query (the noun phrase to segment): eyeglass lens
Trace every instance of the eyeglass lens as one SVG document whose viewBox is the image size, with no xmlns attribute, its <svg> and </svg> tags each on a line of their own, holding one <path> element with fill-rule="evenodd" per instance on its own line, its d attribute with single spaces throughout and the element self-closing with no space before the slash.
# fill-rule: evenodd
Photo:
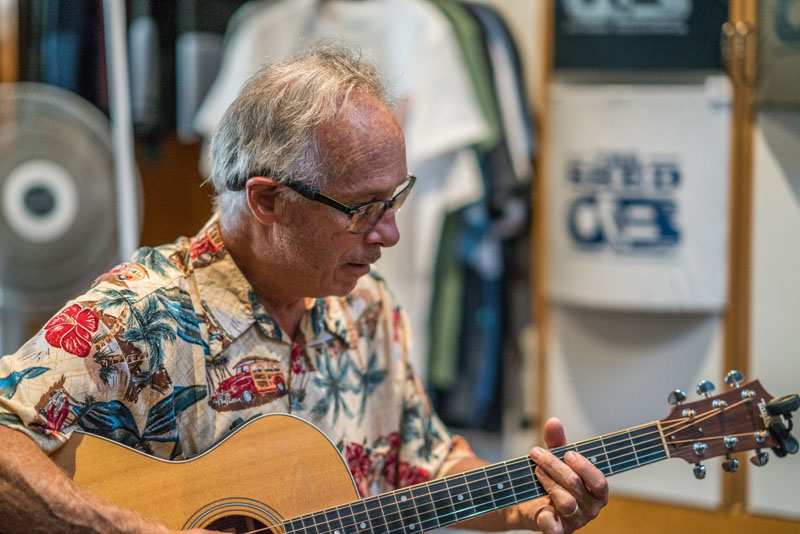
<svg viewBox="0 0 800 534">
<path fill-rule="evenodd" d="M 368 231 L 375 226 L 385 213 L 389 206 L 389 202 L 384 201 L 367 204 L 353 214 L 352 215 L 348 229 L 352 233 L 362 233 Z M 396 211 L 403 205 L 410 192 L 409 184 L 405 184 L 404 188 L 397 195 L 392 204 L 392 208 Z"/>
</svg>

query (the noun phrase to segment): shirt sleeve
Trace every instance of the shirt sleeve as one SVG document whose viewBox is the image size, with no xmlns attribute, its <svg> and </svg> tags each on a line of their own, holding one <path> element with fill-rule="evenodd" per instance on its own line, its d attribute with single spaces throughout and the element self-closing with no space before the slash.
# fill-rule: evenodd
<svg viewBox="0 0 800 534">
<path fill-rule="evenodd" d="M 106 309 L 90 298 L 91 292 L 69 303 L 46 323 L 40 330 L 15 353 L 0 357 L 0 425 L 22 432 L 31 438 L 45 453 L 50 454 L 63 445 L 77 428 L 93 431 L 94 422 L 101 420 L 111 422 L 112 430 L 108 437 L 133 446 L 139 441 L 135 417 L 136 410 L 121 402 L 131 390 L 128 383 L 116 369 L 127 368 L 130 363 L 120 348 L 122 337 L 120 333 L 126 320 L 124 312 L 117 315 L 110 309 Z"/>
</svg>

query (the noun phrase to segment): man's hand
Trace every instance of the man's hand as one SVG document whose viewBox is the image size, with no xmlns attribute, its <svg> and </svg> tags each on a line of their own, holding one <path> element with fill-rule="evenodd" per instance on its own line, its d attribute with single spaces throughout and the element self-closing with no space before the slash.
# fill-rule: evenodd
<svg viewBox="0 0 800 534">
<path fill-rule="evenodd" d="M 544 503 L 539 499 L 517 506 L 518 519 L 522 528 L 541 531 L 546 534 L 569 534 L 586 524 L 597 516 L 608 500 L 608 486 L 605 476 L 594 465 L 581 455 L 573 452 L 567 453 L 563 462 L 547 450 L 535 447 L 530 454 L 537 466 L 535 474 L 549 495 L 549 503 Z M 545 441 L 549 448 L 559 447 L 567 443 L 563 426 L 557 418 L 550 418 L 545 425 Z"/>
</svg>

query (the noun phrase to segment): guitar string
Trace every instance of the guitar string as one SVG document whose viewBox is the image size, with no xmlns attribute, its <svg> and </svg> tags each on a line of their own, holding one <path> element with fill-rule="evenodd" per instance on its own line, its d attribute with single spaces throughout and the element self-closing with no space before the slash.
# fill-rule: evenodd
<svg viewBox="0 0 800 534">
<path fill-rule="evenodd" d="M 695 425 L 712 417 L 718 415 L 734 408 L 746 402 L 752 402 L 752 398 L 747 398 L 736 402 L 730 406 L 726 406 L 706 412 L 707 413 L 694 419 L 690 419 L 689 423 L 678 429 L 672 430 L 670 434 L 665 435 L 665 438 L 669 437 L 678 432 Z"/>
<path fill-rule="evenodd" d="M 511 494 L 495 499 L 491 491 L 485 495 L 492 495 L 491 499 L 494 503 L 492 506 L 494 510 L 499 509 L 544 495 L 544 491 L 540 484 L 537 480 L 533 479 L 531 481 L 519 485 L 520 491 L 515 491 Z M 478 508 L 489 503 L 487 502 L 472 504 L 466 501 L 467 506 L 459 510 L 455 508 L 455 502 L 451 512 L 441 514 L 432 518 L 426 519 L 421 519 L 413 525 L 427 523 L 435 520 L 440 524 L 433 528 L 438 528 L 441 524 L 440 517 L 455 516 L 452 522 L 460 522 L 486 513 L 491 510 L 478 510 Z M 314 523 L 314 530 L 319 534 L 331 534 L 338 530 L 346 532 L 346 528 L 354 526 L 357 522 L 342 524 L 341 520 L 353 518 L 357 515 L 365 514 L 366 520 L 361 523 L 369 522 L 371 525 L 372 519 L 368 514 L 370 510 L 365 508 L 365 510 L 356 514 L 341 516 L 331 520 L 325 520 L 321 523 Z M 372 510 L 380 509 L 384 520 L 383 523 L 387 528 L 387 533 L 398 532 L 409 532 L 401 525 L 400 530 L 389 527 L 399 522 L 402 525 L 404 521 L 402 514 L 405 510 L 401 510 L 398 505 L 397 511 L 390 512 L 389 515 L 397 515 L 398 518 L 390 521 L 386 521 L 386 515 L 383 514 L 382 505 Z M 242 533 L 243 534 L 255 534 L 265 532 L 279 526 L 283 526 L 286 533 L 294 533 L 307 530 L 306 526 L 299 529 L 287 529 L 286 524 L 307 516 L 301 516 L 276 525 Z M 664 458 L 656 458 L 656 459 L 640 462 L 635 466 L 631 465 L 614 471 L 612 474 L 616 474 L 629 470 L 633 468 L 651 464 L 661 460 Z M 509 502 L 498 506 L 496 503 L 510 497 L 513 499 Z M 469 515 L 461 517 L 458 515 L 470 509 L 475 509 Z M 334 525 L 330 525 L 331 521 L 340 521 L 341 527 L 338 528 Z M 447 499 L 441 499 L 438 501 L 431 501 L 431 504 L 448 500 L 453 501 L 449 496 Z M 328 530 L 317 528 L 324 523 Z M 439 489 L 435 493 L 443 492 L 446 489 Z M 534 492 L 529 495 L 521 496 L 529 492 Z M 651 453 L 643 456 L 650 456 L 656 453 Z M 342 508 L 348 505 L 344 505 L 336 508 Z M 427 527 L 422 527 L 421 533 Z M 376 499 L 376 497 L 364 500 L 369 500 Z M 385 497 L 385 493 L 378 497 Z M 317 515 L 317 513 L 310 515 Z"/>
<path fill-rule="evenodd" d="M 583 456 L 602 448 L 606 451 L 606 458 L 605 462 L 600 462 L 609 464 L 607 468 L 612 469 L 611 465 L 615 462 L 620 463 L 619 459 L 633 455 L 636 456 L 636 447 L 645 444 L 641 439 L 656 434 L 660 436 L 662 432 L 658 431 L 642 434 L 635 436 L 631 435 L 630 432 L 653 425 L 653 423 L 646 423 L 636 427 L 632 427 L 602 436 L 599 438 L 591 438 L 556 448 L 552 449 L 551 452 L 557 455 L 563 452 L 573 449 L 577 450 L 580 445 L 593 442 L 602 441 L 628 433 L 629 437 L 625 439 L 605 445 L 601 443 L 600 447 L 579 451 Z M 672 423 L 669 429 L 670 433 L 669 436 L 725 411 L 733 408 L 752 399 L 745 399 L 729 406 L 718 409 L 719 410 L 710 411 L 705 415 L 695 419 L 685 418 L 670 420 L 665 420 L 661 423 Z M 520 468 L 509 471 L 507 467 L 511 463 L 530 459 L 525 456 L 514 458 L 482 469 L 506 467 L 506 472 L 510 482 L 521 479 L 511 479 L 510 475 L 516 471 L 522 470 L 530 473 L 530 464 Z M 286 533 L 293 533 L 298 532 L 302 529 L 289 529 L 285 526 L 297 520 L 309 516 L 323 515 L 328 511 L 338 510 L 347 504 L 340 507 L 333 507 L 333 508 L 287 520 L 281 523 Z M 470 491 L 469 482 L 463 482 L 450 488 L 446 484 L 444 488 L 439 489 L 432 492 L 429 489 L 429 494 L 444 492 L 448 492 L 448 497 L 437 501 L 431 500 L 430 504 L 435 505 L 446 500 L 452 500 L 450 494 L 450 490 L 464 485 Z M 409 488 L 401 488 L 370 499 L 365 499 L 359 502 L 362 502 L 373 499 L 384 498 L 403 492 L 409 491 Z M 614 452 L 622 451 L 623 454 L 615 456 L 608 455 L 608 448 L 625 443 L 623 441 L 630 441 L 632 445 L 610 449 Z M 439 482 L 446 482 L 452 478 L 460 477 L 469 474 L 474 474 L 481 470 L 477 470 L 473 472 L 461 473 L 452 475 L 439 480 Z M 348 515 L 339 515 L 334 519 L 338 521 L 356 518 L 356 513 Z M 659 447 L 663 446 L 659 438 L 650 442 L 651 443 L 658 442 Z M 416 510 L 414 502 L 416 497 L 412 496 L 409 500 Z M 492 500 L 494 500 L 493 493 L 487 484 L 489 491 L 485 495 L 492 495 Z M 640 463 L 637 458 L 636 460 L 639 465 L 646 465 L 653 462 Z M 680 428 L 675 428 L 688 421 L 689 423 Z M 534 479 L 533 485 L 535 490 L 538 482 Z M 259 529 L 250 533 L 262 532 L 265 529 Z M 614 474 L 621 471 L 617 469 L 608 474 Z M 524 493 L 531 490 L 523 489 L 518 493 Z M 360 514 L 367 514 L 367 510 L 365 507 L 365 511 L 357 513 Z M 330 520 L 326 520 L 322 523 L 327 523 L 330 528 Z M 391 512 L 391 514 L 400 514 L 398 503 L 398 512 Z M 632 452 L 625 452 L 625 450 L 632 447 Z M 647 453 L 642 456 L 649 456 L 656 453 Z M 517 494 L 518 492 L 512 487 L 513 494 Z M 649 449 L 642 449 L 638 452 L 645 452 Z M 638 444 L 634 442 L 634 438 L 640 441 Z M 516 489 L 522 488 L 525 485 L 521 484 Z M 623 464 L 632 461 L 626 459 Z M 718 438 L 702 438 L 705 439 L 720 439 Z M 382 512 L 383 505 L 379 503 Z M 501 500 L 509 497 L 500 497 Z M 484 471 L 484 477 L 488 478 Z M 315 528 L 319 524 L 315 522 Z M 402 518 L 394 521 L 401 521 Z M 351 509 L 353 505 L 349 505 Z M 472 507 L 478 506 L 474 504 Z M 747 435 L 746 433 L 741 435 Z"/>
<path fill-rule="evenodd" d="M 608 444 L 607 446 L 596 447 L 593 449 L 588 449 L 580 452 L 585 455 L 590 451 L 595 451 L 602 447 L 606 452 L 607 460 L 597 463 L 605 463 L 610 464 L 606 467 L 614 470 L 613 474 L 620 471 L 618 468 L 620 464 L 624 464 L 632 461 L 634 459 L 628 459 L 620 462 L 620 458 L 630 457 L 631 455 L 636 456 L 636 451 L 634 450 L 627 452 L 633 445 L 633 448 L 640 447 L 638 451 L 643 457 L 652 455 L 656 453 L 649 453 L 646 451 L 656 448 L 663 450 L 661 440 L 657 439 L 646 442 L 640 440 L 643 438 L 659 434 L 659 431 L 634 436 L 630 435 L 628 438 Z M 562 447 L 557 448 L 550 451 L 556 454 L 571 449 L 573 446 L 576 450 L 579 443 L 587 443 L 600 440 L 604 441 L 609 437 L 617 436 L 630 431 L 628 430 L 623 430 L 612 434 L 607 435 L 606 438 L 598 438 L 586 440 Z M 495 469 L 501 467 L 505 467 L 514 462 L 528 459 L 528 457 L 518 457 L 488 467 Z M 439 493 L 445 491 L 449 492 L 452 489 L 464 486 L 468 488 L 470 482 L 466 482 L 453 486 L 452 488 L 448 487 L 440 489 L 430 493 Z M 383 498 L 391 495 L 408 491 L 408 488 L 401 488 L 392 492 L 388 492 L 378 497 Z M 510 470 L 506 469 L 508 476 L 519 470 L 530 471 L 530 464 L 520 468 Z M 339 516 L 335 520 L 344 520 L 354 518 L 355 514 Z M 672 420 L 673 424 L 668 430 L 672 430 L 675 426 L 679 426 L 683 420 Z M 314 515 L 321 514 L 340 508 L 334 506 L 333 508 L 312 514 L 307 515 Z M 431 505 L 451 499 L 449 495 L 447 497 L 438 501 L 431 501 Z M 653 443 L 658 443 L 656 447 L 641 448 L 642 445 L 649 445 Z M 653 424 L 649 423 L 636 427 L 632 427 L 630 430 L 634 430 L 637 428 L 642 428 Z M 622 445 L 626 441 L 630 441 L 631 445 L 625 445 L 621 447 L 612 448 L 616 445 Z M 608 454 L 609 449 L 612 452 L 623 452 L 623 454 L 619 454 L 615 456 Z M 300 518 L 293 518 L 281 524 L 285 525 L 294 521 Z M 291 533 L 300 531 L 293 529 L 286 529 L 286 531 Z M 452 477 L 458 477 L 464 474 L 456 474 L 447 478 L 448 480 Z M 633 438 L 641 441 L 638 444 L 634 443 Z M 692 425 L 700 421 L 700 419 L 691 422 Z M 717 412 L 712 412 L 706 418 L 712 416 Z M 617 470 L 611 467 L 616 463 Z M 324 523 L 330 523 L 330 520 L 325 520 Z M 416 497 L 412 496 L 411 498 L 412 502 Z M 718 438 L 706 438 L 709 439 L 720 439 Z M 366 512 L 359 512 L 360 515 Z M 378 506 L 382 508 L 383 504 Z M 299 516 L 302 518 L 308 516 Z M 442 478 L 440 481 L 446 480 Z"/>
<path fill-rule="evenodd" d="M 608 463 L 607 469 L 611 469 L 615 473 L 621 471 L 619 466 L 635 461 L 635 453 L 631 450 L 631 446 L 638 447 L 638 451 L 642 457 L 648 457 L 663 451 L 660 438 L 646 442 L 642 441 L 638 444 L 634 444 L 632 438 L 629 438 L 624 441 L 630 441 L 632 445 L 624 445 L 623 447 L 611 448 L 615 445 L 622 445 L 622 441 L 612 443 L 607 446 L 607 450 L 615 453 L 620 451 L 624 454 L 609 455 L 607 460 L 597 463 Z M 494 477 L 507 474 L 509 479 L 512 484 L 517 481 L 526 478 L 531 472 L 531 462 L 529 457 L 524 456 L 489 466 L 486 468 L 496 469 L 504 467 L 511 463 L 524 461 L 526 465 L 521 467 L 490 475 L 488 475 Z M 446 484 L 445 487 L 432 491 L 429 490 L 429 494 L 446 492 L 448 495 L 444 498 L 437 500 L 431 500 L 430 504 L 437 505 L 439 503 L 452 499 L 450 494 L 453 489 L 465 488 L 471 493 L 470 483 L 465 478 L 464 482 L 460 482 L 452 486 Z M 290 519 L 281 524 L 285 527 L 289 523 L 311 516 L 323 515 L 328 512 L 341 509 L 345 506 L 350 506 L 352 509 L 352 504 L 332 508 Z M 381 499 L 401 493 L 408 492 L 411 487 L 402 488 L 360 501 L 358 502 Z M 469 472 L 456 474 L 438 480 L 438 482 L 452 481 L 453 479 L 462 477 L 467 474 L 477 474 L 483 468 Z M 339 515 L 331 520 L 325 520 L 321 523 L 315 524 L 329 523 L 334 520 L 345 520 L 354 518 L 356 514 Z M 494 495 L 488 483 L 487 473 L 483 473 L 487 483 L 486 487 L 476 488 L 477 490 L 484 489 L 490 490 L 479 496 Z M 511 475 L 522 471 L 526 472 L 523 477 L 511 478 Z M 653 435 L 659 432 L 653 432 L 635 437 L 639 439 Z M 295 529 L 285 528 L 287 533 L 299 532 L 300 529 Z M 658 443 L 658 447 L 649 447 L 643 448 L 642 445 L 649 445 L 653 443 Z M 417 497 L 411 496 L 408 502 L 416 501 Z M 654 452 L 647 452 L 654 449 L 660 449 Z M 379 503 L 379 508 L 383 509 L 383 505 Z M 366 513 L 366 508 L 364 512 L 358 512 L 358 514 L 362 514 Z M 501 500 L 508 497 L 500 497 Z M 515 487 L 518 488 L 523 486 L 521 485 Z M 625 460 L 620 460 L 623 458 L 628 458 Z"/>
<path fill-rule="evenodd" d="M 513 474 L 519 471 L 531 472 L 531 466 L 532 462 L 528 456 L 523 456 L 488 466 L 463 473 L 459 473 L 435 480 L 438 482 L 453 482 L 456 478 L 460 478 L 470 474 L 474 475 L 484 471 L 506 468 L 505 472 L 499 472 L 498 474 Z M 622 441 L 607 444 L 606 449 L 612 453 L 624 453 L 615 455 L 609 454 L 608 459 L 602 462 L 611 464 L 615 462 L 619 463 L 620 459 L 634 455 L 630 450 L 630 446 Z M 376 497 L 371 497 L 366 500 L 396 496 L 401 493 L 406 493 L 415 486 L 409 486 L 384 493 Z M 340 508 L 337 506 L 288 520 L 286 521 L 289 522 L 312 515 L 322 514 Z M 641 446 L 656 443 L 660 446 L 661 442 L 660 438 L 648 442 L 642 441 L 637 445 Z M 525 463 L 525 465 L 508 471 L 507 467 L 512 463 Z M 450 487 L 451 489 L 466 485 L 460 481 L 459 483 Z M 643 434 L 636 438 L 648 437 L 657 433 L 657 432 L 647 434 Z M 645 453 L 653 447 L 648 448 L 643 448 L 639 451 Z M 561 451 L 553 449 L 554 454 L 559 454 Z M 628 437 L 625 441 L 630 441 L 632 446 L 633 441 Z M 437 492 L 444 491 L 445 487 L 435 491 Z M 581 454 L 587 454 L 589 450 L 584 450 Z M 597 447 L 592 450 L 600 450 L 602 447 Z M 488 476 L 498 476 L 495 473 Z M 622 445 L 622 447 L 613 447 L 617 445 Z M 626 460 L 622 463 L 627 462 L 632 460 Z M 351 516 L 344 516 L 345 519 Z"/>
<path fill-rule="evenodd" d="M 609 464 L 607 468 L 614 469 L 612 465 L 616 464 L 615 472 L 619 471 L 618 467 L 622 464 L 628 463 L 635 460 L 635 453 L 631 451 L 631 446 L 634 445 L 632 438 L 626 438 L 625 440 L 611 443 L 605 448 L 613 453 L 622 452 L 622 454 L 611 455 L 611 454 L 606 455 L 608 459 L 600 463 L 605 463 Z M 497 469 L 501 467 L 506 467 L 506 472 L 510 475 L 519 471 L 525 471 L 527 475 L 530 471 L 531 463 L 529 457 L 524 456 L 465 473 L 461 473 L 452 475 L 439 480 L 439 482 L 446 481 L 451 481 L 456 478 L 462 477 L 466 474 L 476 474 L 482 469 Z M 647 442 L 643 441 L 638 443 L 639 451 L 644 456 L 649 456 L 656 453 L 647 452 L 653 449 L 659 449 L 657 452 L 663 451 L 661 440 L 658 438 Z M 287 520 L 283 525 L 312 515 L 323 515 L 328 512 L 339 509 L 341 507 L 333 507 L 328 509 Z M 410 487 L 406 487 L 382 494 L 377 497 L 373 497 L 365 500 L 370 500 L 380 498 L 384 498 L 401 493 L 407 492 Z M 462 487 L 467 487 L 470 482 L 461 482 L 451 487 L 449 486 L 434 491 L 436 493 Z M 526 465 L 516 469 L 508 470 L 507 466 L 514 462 L 521 462 L 524 461 Z M 657 434 L 658 432 L 653 432 L 635 437 L 639 439 Z M 340 516 L 334 519 L 350 519 L 355 515 L 346 515 Z M 649 445 L 654 443 L 658 443 L 656 447 L 643 448 L 643 445 Z M 434 502 L 434 504 L 448 500 L 449 496 Z M 631 441 L 631 445 L 625 445 L 623 441 Z M 289 532 L 294 532 L 297 530 L 289 529 L 285 529 Z M 624 446 L 620 447 L 612 448 L 616 445 L 622 445 Z M 557 453 L 562 452 L 555 449 L 552 450 Z M 558 449 L 569 449 L 569 446 Z M 621 458 L 628 458 L 622 462 Z M 585 454 L 589 451 L 581 451 Z M 325 520 L 326 524 L 331 520 Z M 600 449 L 597 446 L 595 450 Z M 378 505 L 382 508 L 384 505 Z"/>
</svg>

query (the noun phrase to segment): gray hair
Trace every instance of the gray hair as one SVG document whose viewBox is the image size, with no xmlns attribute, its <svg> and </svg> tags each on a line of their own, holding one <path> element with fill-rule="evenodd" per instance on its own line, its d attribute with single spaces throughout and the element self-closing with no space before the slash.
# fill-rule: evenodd
<svg viewBox="0 0 800 534">
<path fill-rule="evenodd" d="M 246 208 L 245 182 L 251 176 L 269 176 L 280 182 L 295 181 L 320 186 L 326 175 L 316 134 L 317 127 L 334 118 L 354 89 L 364 90 L 392 107 L 377 69 L 362 59 L 359 53 L 339 45 L 324 44 L 316 46 L 290 60 L 264 66 L 245 83 L 238 96 L 224 114 L 211 140 L 211 172 L 209 178 L 216 192 L 215 204 L 221 215 L 221 223 L 227 227 L 235 225 Z"/>
</svg>

